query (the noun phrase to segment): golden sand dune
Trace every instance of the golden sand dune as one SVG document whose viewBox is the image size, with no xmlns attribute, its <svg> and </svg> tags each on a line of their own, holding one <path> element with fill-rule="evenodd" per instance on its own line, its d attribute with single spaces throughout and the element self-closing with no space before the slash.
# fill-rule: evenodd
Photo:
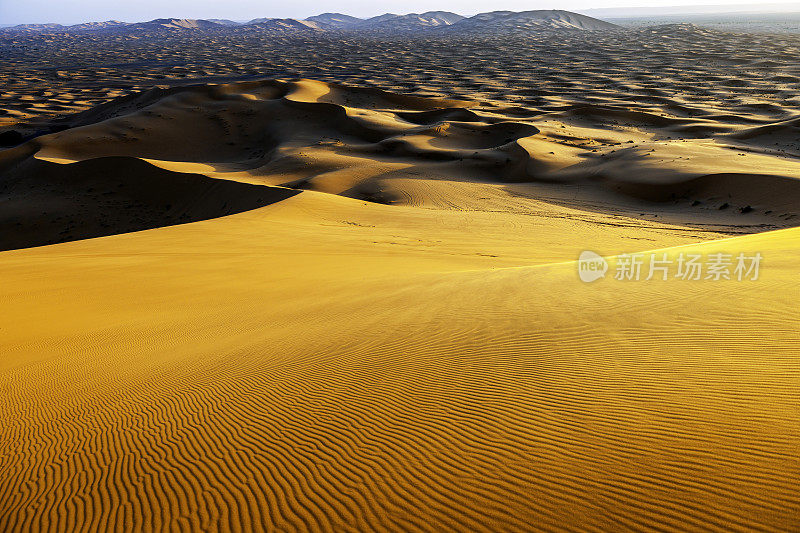
<svg viewBox="0 0 800 533">
<path fill-rule="evenodd" d="M 758 150 L 760 133 L 729 138 L 672 140 L 637 129 L 600 127 L 553 113 L 529 121 L 455 100 L 425 99 L 299 79 L 149 91 L 85 112 L 77 127 L 0 152 L 4 248 L 73 241 L 0 253 L 0 384 L 0 531 L 161 531 L 165 530 L 394 531 L 792 531 L 800 525 L 800 320 L 797 313 L 800 231 L 794 228 L 800 164 Z M 609 256 L 625 253 L 763 255 L 759 280 L 619 280 L 579 281 L 575 259 L 585 249 Z"/>
</svg>

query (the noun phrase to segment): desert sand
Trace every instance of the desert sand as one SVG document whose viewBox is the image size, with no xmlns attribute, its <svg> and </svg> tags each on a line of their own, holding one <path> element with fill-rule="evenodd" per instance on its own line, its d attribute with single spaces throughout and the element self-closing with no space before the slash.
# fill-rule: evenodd
<svg viewBox="0 0 800 533">
<path fill-rule="evenodd" d="M 37 113 L 5 94 L 8 125 L 24 132 L 68 123 L 69 129 L 34 137 L 0 153 L 0 384 L 0 530 L 7 531 L 792 531 L 800 527 L 800 319 L 798 309 L 800 177 L 795 112 L 763 88 L 779 84 L 754 75 L 742 86 L 736 76 L 709 78 L 730 67 L 698 63 L 705 90 L 668 79 L 665 56 L 680 47 L 646 56 L 666 64 L 646 81 L 620 66 L 601 75 L 582 63 L 530 83 L 528 93 L 510 77 L 481 77 L 479 65 L 460 83 L 416 72 L 409 83 L 431 86 L 414 91 L 397 80 L 402 71 L 370 70 L 350 56 L 351 77 L 330 74 L 211 82 L 199 76 L 158 87 L 72 100 L 76 114 Z M 580 282 L 576 259 L 586 249 L 610 258 L 624 254 L 761 254 L 765 259 L 758 280 L 615 280 L 612 273 L 593 283 Z M 398 51 L 409 44 L 397 41 L 380 45 Z M 614 36 L 596 52 L 609 54 Z M 390 56 L 407 63 L 411 51 Z"/>
</svg>

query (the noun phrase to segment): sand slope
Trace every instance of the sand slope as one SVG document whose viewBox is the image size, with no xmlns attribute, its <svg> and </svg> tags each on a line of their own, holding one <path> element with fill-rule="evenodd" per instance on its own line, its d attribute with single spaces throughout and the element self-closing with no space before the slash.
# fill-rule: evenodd
<svg viewBox="0 0 800 533">
<path fill-rule="evenodd" d="M 675 158 L 676 145 L 663 141 L 662 164 L 650 166 L 651 153 L 631 146 L 602 159 L 560 131 L 558 116 L 532 122 L 478 110 L 468 102 L 422 99 L 303 80 L 257 82 L 153 91 L 86 113 L 83 125 L 0 153 L 4 203 L 18 210 L 2 224 L 29 224 L 31 240 L 53 212 L 102 237 L 0 253 L 0 389 L 0 531 L 278 530 L 283 531 L 791 531 L 800 526 L 800 360 L 800 319 L 797 314 L 798 228 L 753 233 L 793 224 L 784 216 L 796 203 L 796 166 L 766 158 L 757 164 L 719 156 L 731 148 L 698 141 L 695 161 Z M 587 248 L 609 256 L 625 252 L 761 254 L 765 257 L 759 281 L 579 281 L 575 258 Z M 137 217 L 111 216 L 124 200 L 143 218 L 169 197 L 173 207 L 146 218 L 150 229 L 129 234 Z M 94 226 L 90 214 L 100 212 L 109 227 Z M 35 211 L 48 200 L 48 215 Z"/>
<path fill-rule="evenodd" d="M 3 389 L 0 512 L 3 530 L 295 529 L 300 530 L 609 530 L 632 529 L 790 530 L 798 525 L 798 328 L 796 308 L 797 230 L 737 238 L 724 244 L 727 252 L 760 250 L 770 261 L 759 283 L 615 282 L 581 285 L 573 264 L 480 270 L 477 261 L 447 245 L 434 252 L 398 243 L 383 214 L 394 207 L 375 206 L 348 223 L 337 221 L 354 201 L 304 193 L 272 206 L 212 221 L 3 254 Z"/>
</svg>

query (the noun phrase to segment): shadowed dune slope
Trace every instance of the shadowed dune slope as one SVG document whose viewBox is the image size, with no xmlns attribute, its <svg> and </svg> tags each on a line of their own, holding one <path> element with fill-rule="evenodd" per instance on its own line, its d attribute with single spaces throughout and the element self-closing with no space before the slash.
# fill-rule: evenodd
<svg viewBox="0 0 800 533">
<path fill-rule="evenodd" d="M 261 207 L 297 194 L 294 190 L 212 179 L 202 175 L 166 170 L 136 157 L 110 156 L 66 164 L 59 164 L 33 159 L 22 164 L 19 173 L 23 178 L 5 180 L 0 185 L 0 232 L 3 236 L 0 249 L 14 249 L 141 230 L 217 217 Z"/>
</svg>

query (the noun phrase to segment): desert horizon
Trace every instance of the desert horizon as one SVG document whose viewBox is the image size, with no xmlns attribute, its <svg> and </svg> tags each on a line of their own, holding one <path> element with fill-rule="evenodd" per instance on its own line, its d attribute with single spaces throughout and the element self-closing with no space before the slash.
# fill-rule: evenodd
<svg viewBox="0 0 800 533">
<path fill-rule="evenodd" d="M 434 4 L 424 0 L 390 0 L 378 6 L 353 0 L 340 0 L 336 2 L 312 2 L 307 4 L 302 0 L 289 5 L 265 7 L 259 3 L 246 0 L 236 0 L 223 6 L 203 0 L 172 0 L 166 3 L 153 0 L 144 0 L 136 5 L 110 5 L 102 0 L 72 0 L 49 10 L 41 8 L 43 0 L 30 0 L 26 4 L 0 6 L 0 27 L 59 24 L 64 26 L 110 22 L 138 23 L 161 19 L 196 20 L 242 24 L 262 20 L 311 20 L 328 15 L 345 16 L 364 20 L 385 18 L 391 16 L 423 15 L 431 13 L 450 13 L 467 18 L 489 12 L 520 12 L 561 10 L 603 20 L 616 19 L 649 19 L 655 21 L 664 17 L 680 17 L 682 22 L 692 22 L 693 17 L 737 15 L 749 19 L 763 15 L 779 15 L 790 16 L 800 13 L 800 4 L 795 0 L 784 0 L 756 3 L 746 0 L 728 0 L 723 3 L 698 3 L 687 0 L 655 0 L 647 6 L 620 0 L 600 0 L 594 1 L 570 0 L 558 5 L 542 1 L 524 2 L 506 0 L 493 4 L 488 10 L 485 4 L 460 0 L 443 0 Z"/>
<path fill-rule="evenodd" d="M 458 21 L 492 13 L 564 12 L 625 26 L 663 25 L 671 23 L 689 23 L 711 28 L 732 31 L 763 33 L 800 32 L 797 27 L 797 20 L 800 15 L 800 4 L 792 2 L 779 4 L 687 5 L 656 7 L 600 7 L 575 10 L 552 9 L 475 11 L 457 12 L 446 10 L 434 10 L 410 13 L 398 13 L 384 12 L 374 15 L 366 15 L 360 12 L 320 12 L 307 16 L 264 17 L 253 11 L 252 17 L 234 19 L 226 18 L 187 16 L 177 13 L 163 13 L 152 19 L 144 14 L 123 20 L 114 18 L 102 20 L 87 18 L 76 19 L 72 17 L 70 22 L 47 19 L 35 19 L 24 22 L 0 23 L 0 29 L 29 30 L 46 30 L 69 29 L 73 31 L 106 31 L 123 26 L 148 23 L 163 24 L 181 24 L 187 29 L 202 29 L 198 24 L 212 27 L 216 25 L 232 27 L 251 25 L 273 21 L 287 23 L 320 22 L 319 26 L 311 29 L 352 29 L 360 23 L 363 30 L 367 25 L 384 22 L 394 17 L 417 18 L 430 26 L 450 25 Z"/>
<path fill-rule="evenodd" d="M 355 17 L 332 10 L 304 18 L 149 18 L 140 22 L 31 23 L 0 28 L 0 381 L 0 531 L 520 531 L 797 531 L 800 527 L 800 92 L 800 34 L 790 16 L 758 15 L 669 14 L 669 4 L 637 10 L 604 2 L 593 8 L 629 12 L 628 20 L 565 9 L 435 11 Z M 96 12 L 88 0 L 71 16 Z"/>
</svg>

